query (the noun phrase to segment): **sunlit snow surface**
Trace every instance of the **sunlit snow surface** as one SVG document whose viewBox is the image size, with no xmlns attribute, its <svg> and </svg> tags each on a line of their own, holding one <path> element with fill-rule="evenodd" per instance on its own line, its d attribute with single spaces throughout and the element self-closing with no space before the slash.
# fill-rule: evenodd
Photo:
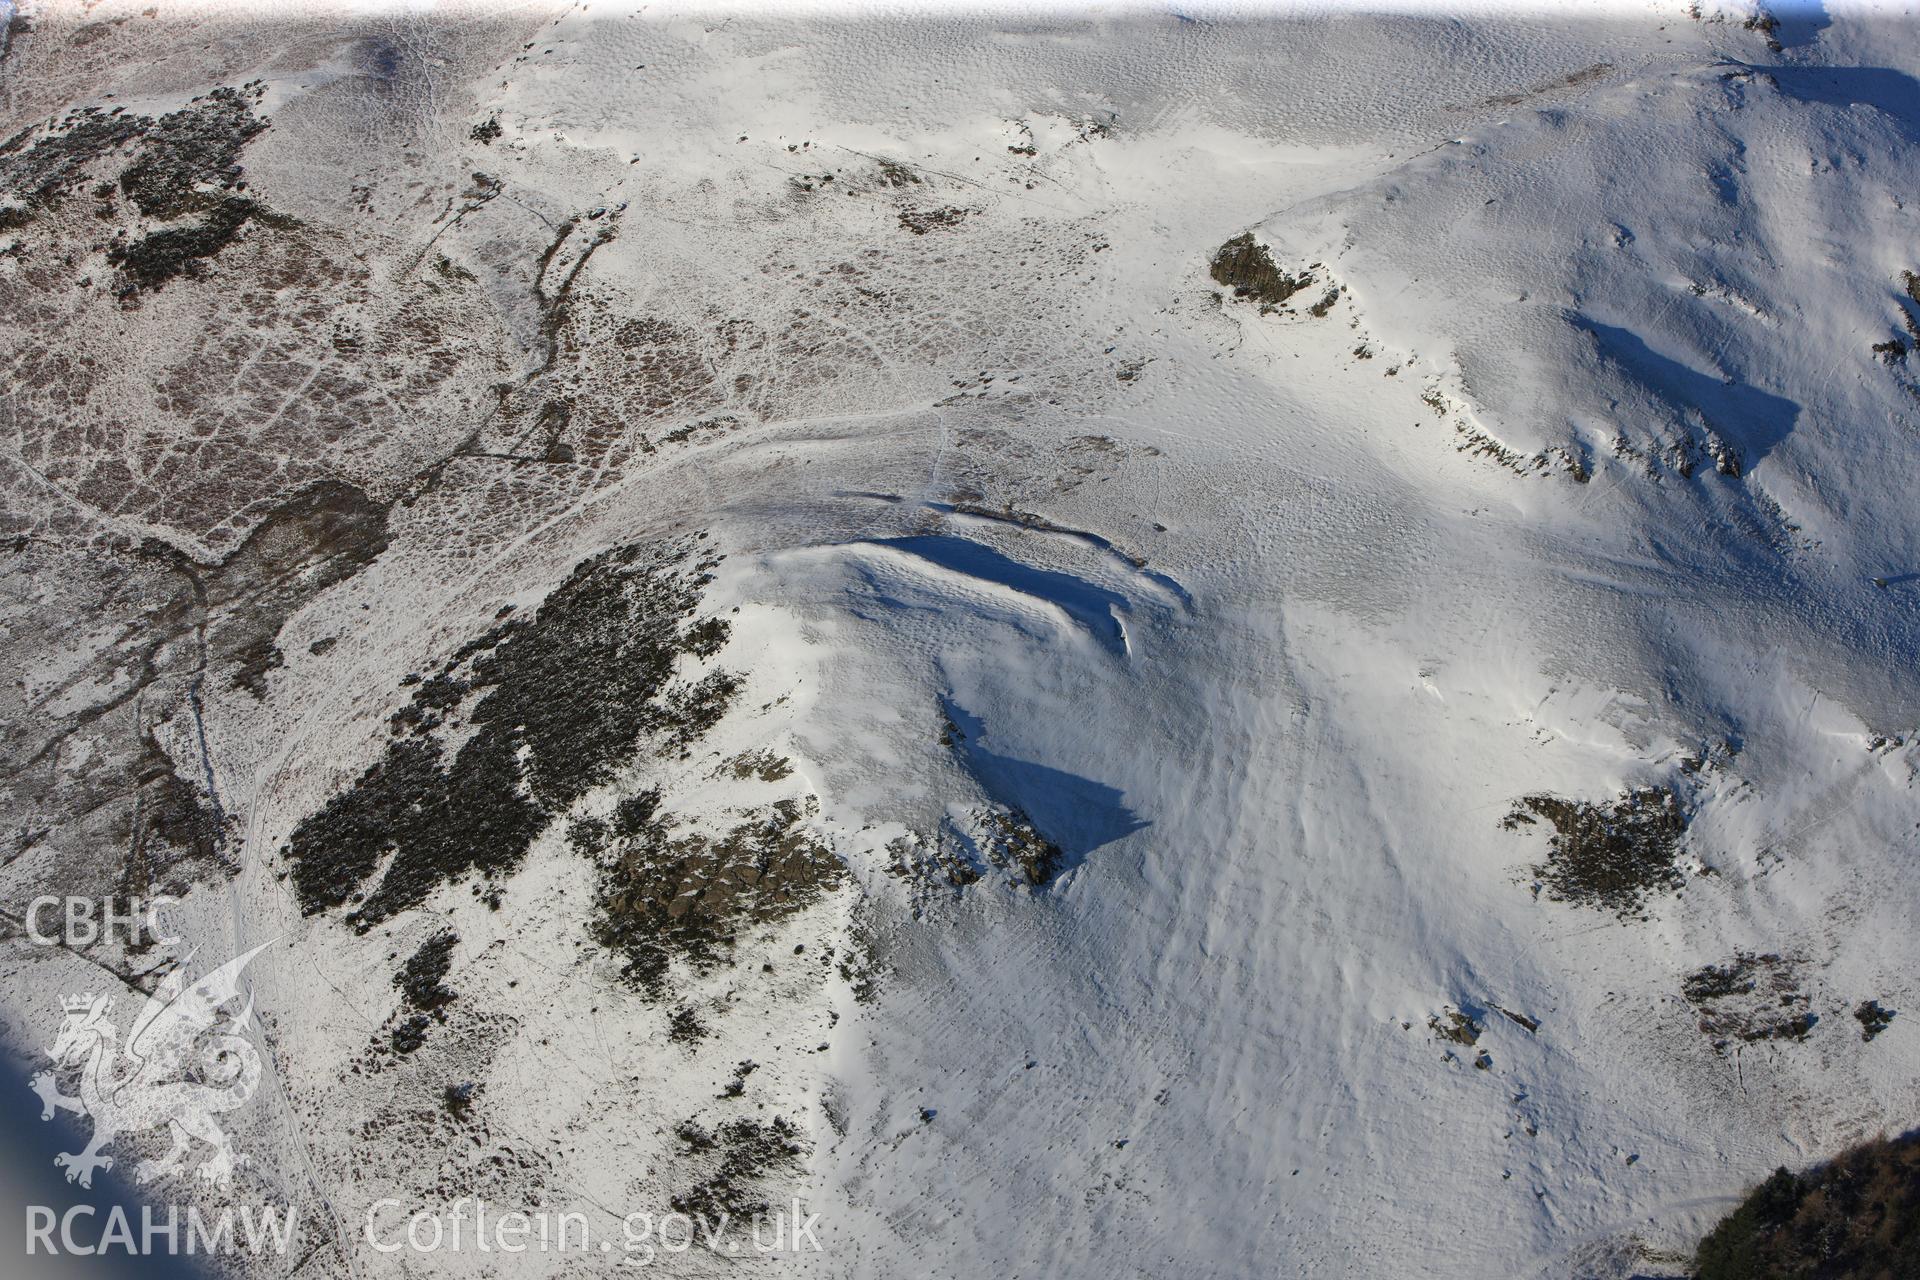
<svg viewBox="0 0 1920 1280">
<path fill-rule="evenodd" d="M 6 135 L 92 103 L 160 116 L 217 87 L 260 82 L 245 194 L 270 211 L 192 272 L 120 299 L 104 238 L 133 215 L 84 188 L 0 239 L 6 511 L 7 912 L 44 893 L 120 891 L 142 822 L 115 770 L 172 772 L 222 825 L 176 918 L 214 962 L 280 936 L 252 969 L 267 1078 L 228 1129 L 253 1160 L 231 1194 L 306 1205 L 310 1276 L 469 1275 L 472 1255 L 375 1250 L 362 1231 L 462 1197 L 589 1214 L 610 1237 L 711 1172 L 677 1129 L 783 1116 L 805 1140 L 758 1194 L 818 1211 L 823 1252 L 740 1260 L 700 1247 L 650 1261 L 667 1274 L 1443 1277 L 1659 1275 L 1757 1177 L 1918 1121 L 1920 499 L 1920 287 L 1918 27 L 1861 5 L 1745 26 L 1750 9 L 1651 2 L 1579 11 L 849 13 L 570 6 L 204 12 L 137 1 L 39 9 L 0 67 Z M 686 752 L 639 750 L 546 826 L 498 880 L 457 879 L 370 932 L 297 904 L 283 851 L 293 831 L 377 759 L 412 686 L 505 615 L 528 616 L 589 555 L 699 531 L 718 562 L 698 610 L 733 627 L 719 655 L 680 663 L 743 677 L 726 716 Z M 742 929 L 733 963 L 640 993 L 591 933 L 596 875 L 568 827 L 652 786 L 686 829 L 717 833 L 788 798 L 851 872 L 798 913 Z M 1538 891 L 1549 828 L 1504 821 L 1525 795 L 1604 803 L 1646 786 L 1673 788 L 1689 817 L 1669 887 L 1624 913 Z M 154 963 L 14 940 L 0 969 L 5 1016 L 31 1057 L 59 1031 L 59 998 Z M 1781 1006 L 1816 1017 L 1803 1036 L 1744 1039 L 1683 993 L 1685 975 L 1745 953 L 1779 956 Z M 287 570 L 255 532 L 291 496 L 331 482 L 364 494 L 341 571 Z M 399 965 L 452 927 L 454 1002 L 417 1053 L 391 1053 Z M 994 814 L 1020 814 L 1059 851 L 1044 885 L 1003 864 L 957 887 L 939 859 L 984 856 Z M 1210 279 L 1213 252 L 1245 231 L 1308 286 L 1271 312 Z M 619 1256 L 530 1252 L 486 1260 L 504 1276 L 612 1273 Z M 162 609 L 178 585 L 171 555 L 198 565 L 212 598 Z M 1900 1015 L 1869 1043 L 1852 1010 L 1871 999 Z M 1482 1029 L 1471 1046 L 1440 1035 L 1457 1009 Z M 732 763 L 760 751 L 789 762 L 777 778 Z M 479 1086 L 461 1119 L 441 1102 L 460 1083 Z M 707 1034 L 669 1036 L 681 1007 Z"/>
</svg>

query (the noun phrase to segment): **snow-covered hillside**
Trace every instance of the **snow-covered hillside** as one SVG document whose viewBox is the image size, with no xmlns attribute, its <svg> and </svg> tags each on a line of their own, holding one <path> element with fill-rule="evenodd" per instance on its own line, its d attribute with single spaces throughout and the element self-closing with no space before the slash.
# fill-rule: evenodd
<svg viewBox="0 0 1920 1280">
<path fill-rule="evenodd" d="M 595 5 L 237 9 L 62 0 L 26 10 L 0 63 L 0 271 L 7 846 L 0 1000 L 28 1058 L 55 1042 L 65 993 L 126 987 L 129 1019 L 176 951 L 33 944 L 23 922 L 37 895 L 174 892 L 196 972 L 269 942 L 249 970 L 264 1080 L 227 1130 L 250 1161 L 225 1191 L 170 1178 L 158 1197 L 298 1202 L 302 1276 L 467 1275 L 471 1253 L 376 1247 L 464 1197 L 509 1210 L 579 1210 L 615 1241 L 624 1216 L 805 1204 L 823 1248 L 757 1259 L 739 1234 L 645 1259 L 671 1274 L 1412 1277 L 1680 1275 L 1694 1241 L 1757 1177 L 1919 1121 L 1920 531 L 1919 24 L 1864 4 L 1797 13 L 1653 2 L 1567 9 L 821 12 Z M 596 1249 L 489 1256 L 490 1275 L 600 1275 L 633 1255 Z"/>
</svg>

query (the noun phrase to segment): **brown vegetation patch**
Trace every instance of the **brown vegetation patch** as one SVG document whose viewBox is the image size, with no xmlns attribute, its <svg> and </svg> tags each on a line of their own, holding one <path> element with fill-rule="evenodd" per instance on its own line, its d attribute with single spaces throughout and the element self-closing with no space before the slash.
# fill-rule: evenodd
<svg viewBox="0 0 1920 1280">
<path fill-rule="evenodd" d="M 428 679 L 418 680 L 411 702 L 394 716 L 385 757 L 295 829 L 284 851 L 304 913 L 355 902 L 348 918 L 362 929 L 420 904 L 434 887 L 473 870 L 490 879 L 512 872 L 541 828 L 634 754 L 648 736 L 661 751 L 678 751 L 718 720 L 737 689 L 737 678 L 719 671 L 692 682 L 675 681 L 678 655 L 711 656 L 728 632 L 724 620 L 689 622 L 708 561 L 688 572 L 682 565 L 686 547 L 655 549 L 634 544 L 597 555 L 579 564 L 531 618 L 511 618 L 465 646 Z M 449 760 L 440 739 L 449 727 L 472 730 Z M 462 724 L 460 707 L 477 695 Z"/>
<path fill-rule="evenodd" d="M 1726 964 L 1705 966 L 1684 977 L 1681 994 L 1699 1011 L 1699 1030 L 1713 1041 L 1715 1048 L 1724 1052 L 1735 1043 L 1805 1039 L 1819 1019 L 1808 1008 L 1810 998 L 1800 991 L 1796 964 L 1778 955 L 1737 952 Z"/>
<path fill-rule="evenodd" d="M 1896 1139 L 1877 1139 L 1843 1153 L 1830 1163 L 1798 1175 L 1782 1167 L 1755 1190 L 1699 1244 L 1694 1261 L 1694 1280 L 1893 1280 L 1920 1275 L 1920 1137 L 1911 1133 Z"/>
<path fill-rule="evenodd" d="M 1255 241 L 1251 233 L 1244 233 L 1224 243 L 1215 253 L 1210 263 L 1210 274 L 1215 281 L 1232 289 L 1234 297 L 1259 303 L 1264 307 L 1276 307 L 1284 303 L 1296 293 L 1315 283 L 1310 271 L 1294 276 L 1281 272 L 1274 263 L 1267 249 Z"/>
<path fill-rule="evenodd" d="M 998 869 L 1018 868 L 1028 886 L 1039 887 L 1051 882 L 1064 866 L 1065 856 L 1060 847 L 1040 833 L 1026 813 L 1016 809 L 980 812 L 976 814 L 984 829 L 981 851 L 990 865 Z"/>
<path fill-rule="evenodd" d="M 903 209 L 898 215 L 900 227 L 917 235 L 925 235 L 934 230 L 956 228 L 974 211 L 964 208 L 951 206 L 927 210 Z"/>
<path fill-rule="evenodd" d="M 710 1131 L 692 1121 L 683 1122 L 676 1131 L 685 1153 L 708 1165 L 710 1170 L 695 1186 L 671 1198 L 672 1210 L 715 1225 L 717 1230 L 725 1230 L 726 1222 L 741 1226 L 763 1217 L 770 1209 L 762 1187 L 773 1176 L 797 1172 L 806 1148 L 797 1128 L 778 1114 L 768 1121 L 744 1118 L 727 1121 Z"/>
<path fill-rule="evenodd" d="M 667 995 L 672 963 L 677 959 L 702 972 L 729 960 L 741 929 L 782 920 L 806 908 L 843 883 L 845 869 L 829 848 L 803 826 L 811 806 L 784 799 L 721 835 L 692 832 L 675 835 L 670 817 L 658 814 L 659 793 L 645 792 L 624 802 L 612 823 L 611 840 L 598 851 L 602 874 L 594 932 L 597 941 L 625 956 L 624 977 L 654 999 Z"/>
<path fill-rule="evenodd" d="M 1541 794 L 1523 797 L 1501 824 L 1510 831 L 1543 820 L 1553 828 L 1548 859 L 1531 869 L 1549 899 L 1615 912 L 1627 918 L 1640 916 L 1649 896 L 1678 889 L 1684 881 L 1675 864 L 1689 820 L 1675 792 L 1665 787 L 1647 787 L 1623 793 L 1612 801 L 1594 803 Z"/>
</svg>

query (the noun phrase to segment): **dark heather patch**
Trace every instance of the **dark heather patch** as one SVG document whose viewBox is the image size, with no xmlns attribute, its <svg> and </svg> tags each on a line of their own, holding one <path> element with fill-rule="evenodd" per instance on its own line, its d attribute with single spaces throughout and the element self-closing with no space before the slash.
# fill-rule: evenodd
<svg viewBox="0 0 1920 1280">
<path fill-rule="evenodd" d="M 245 690 L 257 699 L 264 700 L 267 693 L 268 675 L 284 666 L 284 654 L 271 639 L 257 639 L 234 655 L 240 665 L 231 682 L 234 687 Z"/>
<path fill-rule="evenodd" d="M 1694 1280 L 1785 1280 L 1789 1277 L 1851 1278 L 1904 1277 L 1920 1274 L 1920 1133 L 1893 1139 L 1882 1138 L 1844 1152 L 1825 1166 L 1797 1175 L 1782 1167 L 1757 1188 L 1699 1244 L 1694 1261 Z"/>
<path fill-rule="evenodd" d="M 745 1092 L 747 1078 L 759 1067 L 751 1058 L 737 1063 L 729 1080 L 718 1096 L 722 1099 L 732 1099 L 742 1097 Z"/>
<path fill-rule="evenodd" d="M 129 895 L 145 897 L 161 893 L 183 896 L 193 882 L 220 868 L 220 820 L 199 788 L 184 779 L 150 733 L 134 766 L 136 798 L 130 853 L 122 873 L 121 890 Z"/>
<path fill-rule="evenodd" d="M 1889 1026 L 1895 1017 L 1896 1012 L 1881 1005 L 1877 1000 L 1867 1000 L 1857 1005 L 1853 1012 L 1853 1017 L 1860 1023 L 1863 1042 L 1870 1042 Z"/>
<path fill-rule="evenodd" d="M 1276 307 L 1315 281 L 1310 271 L 1294 277 L 1279 271 L 1266 248 L 1255 241 L 1251 233 L 1244 233 L 1224 243 L 1215 253 L 1210 264 L 1210 276 L 1218 283 L 1232 288 L 1234 297 L 1259 303 L 1264 307 Z"/>
<path fill-rule="evenodd" d="M 214 205 L 201 221 L 158 230 L 131 242 L 114 244 L 107 251 L 108 262 L 123 269 L 129 282 L 127 292 L 158 289 L 173 278 L 198 275 L 202 264 L 236 240 L 247 223 L 265 212 L 254 200 L 231 196 Z"/>
<path fill-rule="evenodd" d="M 949 229 L 957 227 L 973 212 L 969 209 L 957 207 L 944 207 L 928 210 L 902 209 L 898 215 L 900 227 L 917 235 L 925 235 L 936 229 Z"/>
<path fill-rule="evenodd" d="M 1537 1033 L 1540 1024 L 1538 1020 L 1512 1010 L 1496 1006 L 1498 1012 L 1530 1033 Z"/>
<path fill-rule="evenodd" d="M 691 648 L 685 620 L 697 605 L 705 565 L 683 568 L 687 546 L 656 550 L 634 544 L 582 561 L 531 618 L 514 616 L 459 650 L 431 679 L 416 683 L 414 697 L 391 724 L 393 739 L 382 759 L 295 829 L 284 850 L 303 912 L 313 914 L 353 902 L 347 919 L 362 930 L 420 904 L 435 887 L 472 872 L 495 881 L 517 869 L 535 835 L 588 790 L 605 781 L 649 738 L 663 751 L 680 751 L 722 715 L 739 681 L 718 671 L 692 683 L 674 683 L 675 660 Z M 439 734 L 457 726 L 471 731 L 450 759 Z"/>
<path fill-rule="evenodd" d="M 142 134 L 153 123 L 150 118 L 88 106 L 71 112 L 49 131 L 36 137 L 33 127 L 22 129 L 0 144 L 0 193 L 24 202 L 28 217 L 48 208 L 86 183 L 94 163 L 120 150 Z"/>
<path fill-rule="evenodd" d="M 706 1222 L 745 1224 L 764 1217 L 770 1208 L 759 1185 L 771 1176 L 796 1172 L 806 1149 L 796 1128 L 777 1114 L 769 1121 L 742 1119 L 727 1121 L 711 1132 L 688 1120 L 675 1133 L 685 1145 L 685 1154 L 697 1156 L 712 1165 L 709 1173 L 687 1191 L 671 1197 L 672 1210 Z"/>
<path fill-rule="evenodd" d="M 32 31 L 32 21 L 25 16 L 15 12 L 10 15 L 3 28 L 0 28 L 0 60 L 4 60 L 11 52 L 16 41 Z"/>
<path fill-rule="evenodd" d="M 1546 794 L 1523 797 L 1501 824 L 1510 831 L 1543 819 L 1554 829 L 1547 861 L 1531 868 L 1549 899 L 1592 908 L 1612 910 L 1626 918 L 1638 917 L 1649 895 L 1678 889 L 1684 880 L 1674 865 L 1689 821 L 1675 792 L 1666 787 L 1648 787 L 1625 793 L 1613 801 L 1596 803 L 1568 800 Z"/>
<path fill-rule="evenodd" d="M 391 1033 L 390 1042 L 394 1051 L 401 1055 L 410 1055 L 426 1045 L 430 1018 L 426 1013 L 414 1013 L 399 1023 Z"/>
<path fill-rule="evenodd" d="M 1449 1009 L 1442 1015 L 1429 1016 L 1428 1025 L 1438 1039 L 1465 1046 L 1476 1045 L 1484 1029 L 1477 1020 L 1470 1015 L 1459 1010 Z"/>
<path fill-rule="evenodd" d="M 388 509 L 349 484 L 323 480 L 279 503 L 219 565 L 200 574 L 208 616 L 208 666 L 234 668 L 230 683 L 264 699 L 269 674 L 284 664 L 276 639 L 286 619 L 327 590 L 364 570 L 389 546 Z"/>
<path fill-rule="evenodd" d="M 769 748 L 743 753 L 729 762 L 728 767 L 733 777 L 742 780 L 752 777 L 767 782 L 777 782 L 789 776 L 792 772 L 791 761 L 785 756 L 776 756 Z"/>
<path fill-rule="evenodd" d="M 875 922 L 871 898 L 862 897 L 855 900 L 845 937 L 845 948 L 838 962 L 837 970 L 841 980 L 847 984 L 856 1003 L 870 1006 L 877 1001 L 880 989 L 882 935 Z"/>
<path fill-rule="evenodd" d="M 1691 1002 L 1697 1005 L 1734 996 L 1753 993 L 1758 987 L 1756 971 L 1780 963 L 1777 955 L 1756 956 L 1740 952 L 1726 965 L 1708 965 L 1686 976 L 1682 985 L 1683 995 Z"/>
<path fill-rule="evenodd" d="M 672 1043 L 684 1045 L 694 1044 L 707 1037 L 711 1033 L 691 1006 L 683 1005 L 676 1009 L 669 1018 L 668 1037 Z"/>
<path fill-rule="evenodd" d="M 447 1113 L 457 1120 L 465 1120 L 470 1112 L 477 1085 L 472 1082 L 463 1082 L 456 1084 L 447 1084 L 442 1089 L 442 1104 Z"/>
<path fill-rule="evenodd" d="M 94 187 L 99 165 L 137 143 L 139 148 L 117 179 L 118 188 L 145 217 L 167 222 L 210 209 L 206 222 L 157 232 L 130 246 L 117 246 L 109 252 L 123 254 L 138 286 L 153 287 L 229 243 L 242 223 L 262 212 L 257 204 L 234 195 L 244 187 L 238 158 L 242 149 L 270 123 L 251 112 L 263 90 L 256 84 L 237 89 L 222 87 L 159 119 L 96 106 L 75 109 L 43 132 L 25 128 L 0 144 L 0 195 L 19 202 L 10 220 L 19 226 L 85 187 L 110 196 L 114 186 Z"/>
<path fill-rule="evenodd" d="M 1705 966 L 1685 976 L 1682 983 L 1682 996 L 1699 1011 L 1698 1029 L 1723 1053 L 1738 1043 L 1805 1039 L 1819 1019 L 1808 1010 L 1809 998 L 1798 989 L 1797 966 L 1779 955 L 1738 952 L 1726 964 Z"/>
<path fill-rule="evenodd" d="M 1064 865 L 1065 857 L 1062 849 L 1038 831 L 1027 814 L 1017 809 L 1002 811 L 988 811 L 977 815 L 982 821 L 984 829 L 981 851 L 990 865 L 998 869 L 1017 867 L 1030 887 L 1041 887 L 1052 881 Z"/>
<path fill-rule="evenodd" d="M 1748 1042 L 1783 1039 L 1802 1040 L 1808 1035 L 1818 1020 L 1817 1015 L 1807 1012 L 1800 1012 L 1781 1017 L 1771 1018 L 1751 1024 L 1739 1033 L 1739 1038 Z"/>
<path fill-rule="evenodd" d="M 401 990 L 407 1002 L 416 1009 L 428 1011 L 438 1009 L 456 998 L 456 993 L 444 984 L 450 969 L 453 948 L 457 942 L 457 934 L 444 932 L 428 940 L 408 960 L 394 977 L 393 985 Z"/>
<path fill-rule="evenodd" d="M 649 791 L 626 802 L 642 801 L 632 812 L 616 813 L 614 842 L 599 854 L 601 876 L 593 934 L 599 943 L 624 955 L 623 977 L 651 999 L 667 996 L 672 962 L 677 959 L 705 973 L 729 958 L 739 930 L 748 925 L 778 921 L 804 909 L 841 883 L 845 870 L 831 851 L 801 826 L 807 812 L 797 800 L 783 800 L 719 837 L 698 833 L 674 836 L 670 818 L 656 816 L 658 793 Z"/>
<path fill-rule="evenodd" d="M 139 153 L 118 180 L 121 190 L 146 216 L 169 221 L 204 207 L 209 199 L 197 189 L 206 185 L 229 191 L 240 185 L 241 169 L 238 160 L 241 149 L 268 126 L 269 121 L 254 116 L 250 106 L 260 98 L 258 89 L 240 90 L 222 87 L 178 111 L 163 116 L 147 129 Z"/>
<path fill-rule="evenodd" d="M 424 1046 L 432 1021 L 445 1021 L 444 1007 L 456 998 L 456 993 L 443 982 L 450 968 L 452 951 L 458 936 L 449 931 L 439 934 L 422 945 L 393 978 L 393 985 L 403 991 L 403 1016 L 391 1032 L 390 1040 L 394 1051 L 405 1056 Z"/>
</svg>

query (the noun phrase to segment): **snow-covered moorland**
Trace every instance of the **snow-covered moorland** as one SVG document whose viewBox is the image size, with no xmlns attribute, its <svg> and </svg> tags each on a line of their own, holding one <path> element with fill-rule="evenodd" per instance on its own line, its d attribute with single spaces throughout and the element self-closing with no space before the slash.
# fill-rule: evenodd
<svg viewBox="0 0 1920 1280">
<path fill-rule="evenodd" d="M 1920 498 L 1920 24 L 1870 4 L 1769 12 L 1705 0 L 1546 7 L 891 11 L 754 6 L 45 3 L 16 14 L 0 66 L 0 447 L 5 798 L 0 1006 L 37 1071 L 79 992 L 119 991 L 123 1027 L 174 964 L 201 971 L 247 951 L 261 1083 L 222 1123 L 244 1161 L 225 1187 L 163 1170 L 146 1189 L 161 1201 L 297 1203 L 301 1276 L 467 1275 L 473 1252 L 405 1246 L 408 1216 L 470 1206 L 585 1215 L 593 1247 L 490 1254 L 500 1276 L 596 1275 L 635 1261 L 628 1215 L 682 1213 L 724 1228 L 643 1261 L 672 1274 L 1616 1277 L 1683 1274 L 1694 1243 L 1759 1178 L 1920 1122 L 1920 879 Z M 162 893 L 179 946 L 35 942 L 34 898 Z M 759 1256 L 748 1222 L 799 1203 L 821 1245 Z M 164 1127 L 118 1139 L 119 1175 L 168 1150 Z"/>
</svg>

